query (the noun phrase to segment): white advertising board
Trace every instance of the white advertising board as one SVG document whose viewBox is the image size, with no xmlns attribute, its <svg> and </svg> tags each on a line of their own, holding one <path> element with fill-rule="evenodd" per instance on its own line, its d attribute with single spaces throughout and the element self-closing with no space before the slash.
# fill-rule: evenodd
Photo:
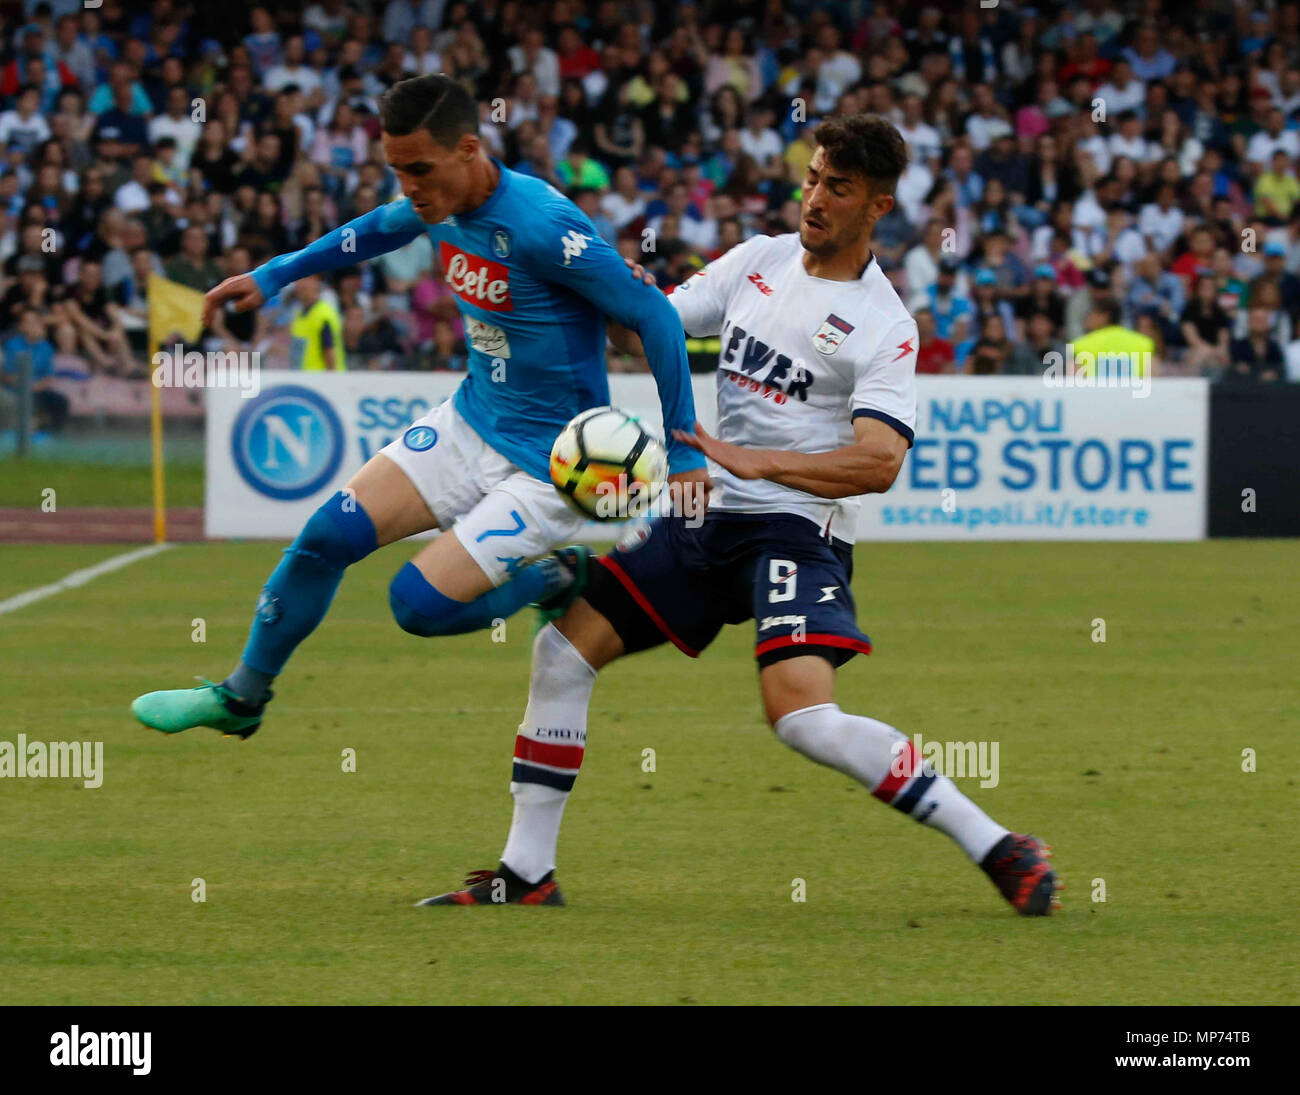
<svg viewBox="0 0 1300 1095">
<path fill-rule="evenodd" d="M 1038 377 L 919 377 L 917 438 L 891 491 L 863 500 L 859 539 L 957 539 L 1184 540 L 1206 535 L 1208 387 L 1204 381 L 1171 379 L 1154 382 L 1143 399 L 1129 389 L 1051 389 Z M 339 374 L 266 371 L 254 399 L 234 387 L 207 391 L 205 528 L 208 537 L 292 539 L 312 513 L 381 447 L 400 436 L 409 423 L 453 393 L 464 374 L 357 372 Z M 660 415 L 653 377 L 638 374 L 610 376 L 612 402 L 659 429 Z M 714 375 L 694 377 L 696 410 L 707 429 L 715 424 Z"/>
</svg>

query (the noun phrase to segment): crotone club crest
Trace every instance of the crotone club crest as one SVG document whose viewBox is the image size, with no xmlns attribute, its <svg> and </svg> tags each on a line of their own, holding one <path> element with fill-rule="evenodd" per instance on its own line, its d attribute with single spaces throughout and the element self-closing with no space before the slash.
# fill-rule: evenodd
<svg viewBox="0 0 1300 1095">
<path fill-rule="evenodd" d="M 834 314 L 830 314 L 813 337 L 812 342 L 818 352 L 827 356 L 833 355 L 850 333 L 854 330 L 854 326 Z"/>
</svg>

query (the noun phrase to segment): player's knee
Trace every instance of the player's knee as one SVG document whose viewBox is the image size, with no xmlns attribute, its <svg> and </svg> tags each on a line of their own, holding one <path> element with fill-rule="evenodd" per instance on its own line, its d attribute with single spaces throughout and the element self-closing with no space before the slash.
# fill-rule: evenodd
<svg viewBox="0 0 1300 1095">
<path fill-rule="evenodd" d="M 541 683 L 560 682 L 588 682 L 599 672 L 599 666 L 592 663 L 579 646 L 552 623 L 542 627 L 535 636 L 533 644 L 532 678 L 534 689 Z"/>
<path fill-rule="evenodd" d="M 403 631 L 422 637 L 431 637 L 439 633 L 439 606 L 437 602 L 437 592 L 413 563 L 409 562 L 392 578 L 389 589 L 389 603 L 394 618 Z"/>
<path fill-rule="evenodd" d="M 376 549 L 377 543 L 374 527 L 368 515 L 351 494 L 340 491 L 318 508 L 303 528 L 289 550 L 298 555 L 318 560 L 332 567 L 342 569 L 365 557 Z"/>
<path fill-rule="evenodd" d="M 798 751 L 806 754 L 816 750 L 816 743 L 832 729 L 840 710 L 835 703 L 824 703 L 792 710 L 778 716 L 770 706 L 768 712 L 769 721 L 780 740 L 785 744 Z"/>
<path fill-rule="evenodd" d="M 825 706 L 824 698 L 799 688 L 774 687 L 768 682 L 763 682 L 762 695 L 765 716 L 770 727 L 780 735 L 778 724 L 784 719 L 806 710 L 811 710 Z"/>
<path fill-rule="evenodd" d="M 414 563 L 409 562 L 394 576 L 389 589 L 390 608 L 397 623 L 406 632 L 423 637 L 458 634 L 483 626 L 474 602 L 458 602 L 443 594 L 430 584 Z"/>
<path fill-rule="evenodd" d="M 588 602 L 579 598 L 561 618 L 539 632 L 538 640 L 550 630 L 557 632 L 593 670 L 598 671 L 612 661 L 622 656 L 624 652 L 623 642 L 609 620 L 591 607 Z"/>
</svg>

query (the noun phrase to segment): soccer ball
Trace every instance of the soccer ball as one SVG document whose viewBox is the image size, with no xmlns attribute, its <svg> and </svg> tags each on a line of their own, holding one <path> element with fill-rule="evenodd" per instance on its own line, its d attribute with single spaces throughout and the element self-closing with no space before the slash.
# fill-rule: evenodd
<svg viewBox="0 0 1300 1095">
<path fill-rule="evenodd" d="M 667 473 L 667 459 L 664 445 L 640 423 L 637 418 L 613 407 L 592 408 L 575 417 L 558 435 L 550 454 L 550 473 L 553 484 L 570 506 L 586 517 L 603 521 L 620 520 L 645 514 L 664 486 Z"/>
</svg>

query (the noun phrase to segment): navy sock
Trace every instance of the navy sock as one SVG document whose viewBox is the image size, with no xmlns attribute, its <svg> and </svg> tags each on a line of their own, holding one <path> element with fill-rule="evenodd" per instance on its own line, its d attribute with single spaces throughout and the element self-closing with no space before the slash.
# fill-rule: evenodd
<svg viewBox="0 0 1300 1095">
<path fill-rule="evenodd" d="M 375 551 L 378 542 L 372 521 L 353 496 L 341 490 L 315 512 L 270 576 L 259 599 L 242 659 L 226 682 L 232 693 L 252 705 L 262 702 L 274 677 L 279 674 L 297 646 L 318 626 L 328 610 L 346 567 Z"/>
</svg>

